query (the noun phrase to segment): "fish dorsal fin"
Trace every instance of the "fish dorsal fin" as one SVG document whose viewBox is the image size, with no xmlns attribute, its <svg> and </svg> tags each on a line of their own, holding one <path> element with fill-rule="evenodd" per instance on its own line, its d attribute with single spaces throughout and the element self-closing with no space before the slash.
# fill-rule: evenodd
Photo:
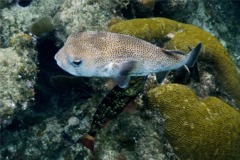
<svg viewBox="0 0 240 160">
<path fill-rule="evenodd" d="M 175 50 L 163 50 L 164 53 L 169 54 L 174 54 L 187 55 L 185 53 Z"/>
<path fill-rule="evenodd" d="M 156 74 L 157 83 L 159 84 L 162 83 L 165 78 L 169 73 L 171 71 L 162 71 L 157 73 Z"/>
<path fill-rule="evenodd" d="M 119 69 L 119 73 L 118 75 L 115 79 L 117 83 L 120 88 L 125 88 L 127 87 L 130 80 L 130 74 L 132 70 L 136 67 L 137 62 L 135 61 L 131 61 L 127 62 L 124 62 L 119 65 L 120 71 Z"/>
</svg>

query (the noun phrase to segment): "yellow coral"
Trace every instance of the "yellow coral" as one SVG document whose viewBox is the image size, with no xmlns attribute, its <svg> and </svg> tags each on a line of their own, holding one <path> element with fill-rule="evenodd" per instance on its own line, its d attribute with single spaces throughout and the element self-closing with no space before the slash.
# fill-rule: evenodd
<svg viewBox="0 0 240 160">
<path fill-rule="evenodd" d="M 187 52 L 189 51 L 188 46 L 193 47 L 198 43 L 202 41 L 203 47 L 202 52 L 200 55 L 200 60 L 212 64 L 216 73 L 216 77 L 228 94 L 232 96 L 235 100 L 237 108 L 240 108 L 240 76 L 238 73 L 237 68 L 231 59 L 228 52 L 226 50 L 219 42 L 219 41 L 208 33 L 201 29 L 192 25 L 180 23 L 179 22 L 163 18 L 146 18 L 144 19 L 137 19 L 120 22 L 110 27 L 108 31 L 119 33 L 131 35 L 148 41 L 160 41 L 164 44 L 164 48 L 171 49 L 176 49 Z"/>
<path fill-rule="evenodd" d="M 114 18 L 110 20 L 107 25 L 109 27 L 113 25 L 123 21 L 123 19 L 118 18 Z"/>
<path fill-rule="evenodd" d="M 203 100 L 199 100 L 197 96 L 186 86 L 177 84 L 165 84 L 167 85 L 162 85 L 153 89 L 148 92 L 148 96 L 149 106 L 160 109 L 163 116 L 166 119 L 165 124 L 165 132 L 167 137 L 181 159 L 208 160 L 228 160 L 240 159 L 240 113 L 219 99 L 214 97 L 209 97 Z"/>
</svg>

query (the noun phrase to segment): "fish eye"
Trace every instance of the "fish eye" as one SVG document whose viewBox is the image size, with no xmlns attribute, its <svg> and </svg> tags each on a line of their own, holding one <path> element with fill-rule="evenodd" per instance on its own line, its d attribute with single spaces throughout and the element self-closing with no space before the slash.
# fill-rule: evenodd
<svg viewBox="0 0 240 160">
<path fill-rule="evenodd" d="M 75 60 L 72 62 L 75 67 L 79 66 L 82 62 L 81 60 Z"/>
</svg>

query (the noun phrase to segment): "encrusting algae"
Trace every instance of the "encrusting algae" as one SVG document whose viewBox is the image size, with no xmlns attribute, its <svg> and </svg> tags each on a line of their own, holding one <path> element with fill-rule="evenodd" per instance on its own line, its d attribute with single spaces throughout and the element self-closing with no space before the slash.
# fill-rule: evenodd
<svg viewBox="0 0 240 160">
<path fill-rule="evenodd" d="M 154 108 L 159 108 L 165 120 L 165 133 L 168 139 L 181 159 L 188 159 L 201 160 L 199 159 L 210 160 L 214 159 L 219 160 L 225 160 L 229 159 L 234 160 L 240 158 L 240 113 L 221 100 L 215 97 L 208 97 L 202 100 L 201 100 L 186 86 L 178 84 L 165 84 L 167 85 L 162 85 L 153 89 L 148 92 L 148 106 Z"/>
<path fill-rule="evenodd" d="M 31 36 L 27 34 L 23 33 L 18 33 L 20 34 L 14 34 L 10 39 L 10 43 L 9 41 L 8 47 L 23 48 L 32 47 L 33 45 L 33 40 Z"/>
<path fill-rule="evenodd" d="M 213 66 L 213 68 L 216 73 L 217 80 L 218 80 L 225 90 L 235 101 L 236 106 L 240 109 L 240 76 L 238 72 L 237 67 L 231 59 L 226 49 L 222 46 L 218 40 L 208 33 L 201 29 L 195 26 L 178 22 L 164 18 L 146 18 L 142 19 L 136 19 L 124 21 L 115 24 L 109 27 L 109 31 L 112 32 L 126 34 L 134 36 L 145 40 L 151 42 L 161 42 L 164 48 L 172 50 L 173 49 L 181 50 L 185 52 L 189 51 L 188 46 L 193 47 L 198 43 L 201 42 L 203 46 L 202 52 L 199 57 L 200 60 L 209 64 Z"/>
</svg>

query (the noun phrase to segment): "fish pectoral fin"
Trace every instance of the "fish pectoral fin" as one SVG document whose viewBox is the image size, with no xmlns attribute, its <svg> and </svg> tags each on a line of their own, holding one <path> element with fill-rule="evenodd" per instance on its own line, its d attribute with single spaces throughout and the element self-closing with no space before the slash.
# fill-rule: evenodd
<svg viewBox="0 0 240 160">
<path fill-rule="evenodd" d="M 130 62 L 125 62 L 120 64 L 119 67 L 120 68 L 119 73 L 117 77 L 115 79 L 117 83 L 120 88 L 125 88 L 127 87 L 130 80 L 130 76 L 132 75 L 130 75 L 133 69 L 136 67 L 137 63 L 136 61 L 128 61 Z"/>
<path fill-rule="evenodd" d="M 116 77 L 115 80 L 116 81 L 118 86 L 121 88 L 126 88 L 128 86 L 130 79 L 130 75 L 125 75 L 127 76 L 121 75 L 120 75 Z"/>
<path fill-rule="evenodd" d="M 119 75 L 126 75 L 130 74 L 133 69 L 136 68 L 137 64 L 137 61 L 130 61 L 126 62 L 120 63 L 119 68 L 120 68 L 119 73 Z"/>
<path fill-rule="evenodd" d="M 157 83 L 159 84 L 163 82 L 163 81 L 169 73 L 171 71 L 162 71 L 157 73 L 156 74 Z"/>
</svg>

